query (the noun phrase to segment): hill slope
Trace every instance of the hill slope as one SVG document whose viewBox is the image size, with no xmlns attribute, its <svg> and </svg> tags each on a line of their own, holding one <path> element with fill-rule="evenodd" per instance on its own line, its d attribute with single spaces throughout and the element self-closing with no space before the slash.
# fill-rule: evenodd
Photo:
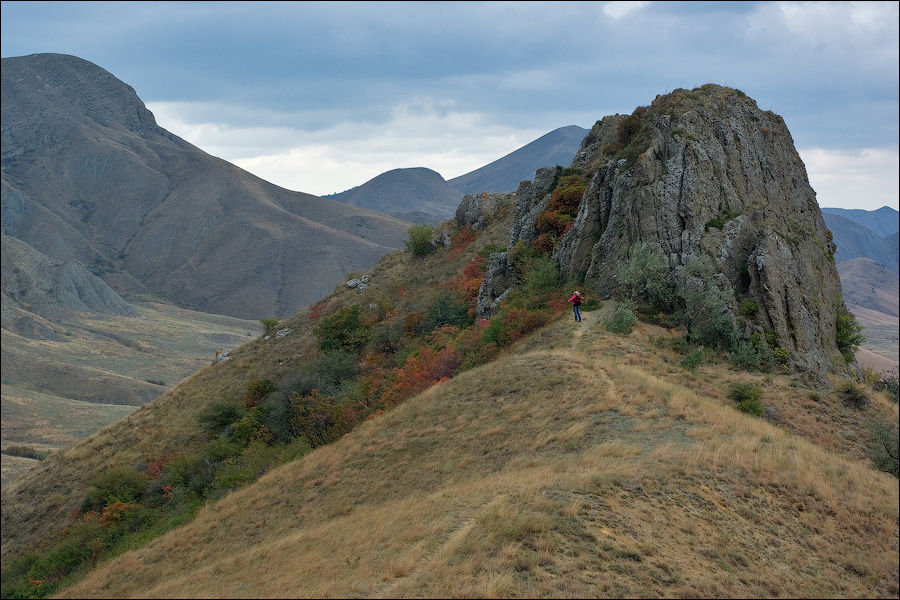
<svg viewBox="0 0 900 600">
<path fill-rule="evenodd" d="M 900 269 L 900 264 L 896 250 L 896 244 L 888 237 L 880 237 L 872 230 L 839 214 L 823 212 L 826 225 L 832 233 L 837 249 L 835 255 L 835 261 L 841 262 L 857 258 L 867 258 L 883 265 L 897 275 Z"/>
<path fill-rule="evenodd" d="M 573 124 L 552 131 L 509 154 L 485 166 L 450 180 L 448 183 L 465 194 L 475 194 L 483 192 L 498 193 L 515 191 L 523 180 L 530 179 L 538 168 L 559 165 L 569 165 L 580 148 L 582 141 L 589 131 Z"/>
<path fill-rule="evenodd" d="M 897 420 L 896 408 L 879 396 L 863 413 L 842 402 L 837 394 L 809 392 L 793 375 L 735 373 L 710 352 L 696 372 L 682 369 L 674 341 L 684 332 L 643 324 L 629 337 L 612 336 L 600 324 L 616 306 L 611 302 L 576 326 L 570 319 L 557 320 L 513 345 L 495 361 L 463 373 L 362 424 L 354 432 L 268 474 L 249 487 L 212 501 L 188 525 L 101 566 L 63 593 L 69 596 L 393 596 L 616 596 L 629 595 L 754 596 L 823 594 L 890 596 L 897 591 L 897 480 L 869 467 L 870 420 Z M 365 307 L 395 298 L 399 321 L 477 255 L 507 237 L 509 218 L 490 224 L 472 241 L 418 260 L 405 253 L 390 254 L 370 274 L 370 286 L 361 294 L 344 286 L 322 303 L 280 324 L 292 333 L 267 340 L 257 339 L 233 351 L 231 360 L 205 368 L 173 390 L 86 441 L 51 458 L 3 492 L 3 562 L 38 540 L 52 540 L 66 521 L 49 516 L 68 514 L 91 491 L 88 483 L 113 465 L 131 465 L 176 451 L 191 455 L 210 439 L 211 432 L 198 418 L 220 399 L 241 401 L 253 379 L 291 380 L 316 353 L 315 327 L 345 307 Z M 779 414 L 778 426 L 734 411 L 724 394 L 737 381 L 765 384 L 764 402 Z"/>
<path fill-rule="evenodd" d="M 197 597 L 210 595 L 268 597 L 343 596 L 556 597 L 563 596 L 803 596 L 812 593 L 887 596 L 897 593 L 897 481 L 852 459 L 837 456 L 789 432 L 725 406 L 718 386 L 684 375 L 646 348 L 661 331 L 645 327 L 630 340 L 614 339 L 589 315 L 578 328 L 569 321 L 559 322 L 509 356 L 443 383 L 331 445 L 269 474 L 254 485 L 202 510 L 191 524 L 101 567 L 63 596 L 119 596 Z M 780 408 L 789 404 L 787 382 L 779 381 L 765 395 Z"/>
<path fill-rule="evenodd" d="M 848 209 L 828 207 L 821 209 L 824 214 L 832 214 L 841 216 L 867 228 L 871 230 L 879 237 L 887 237 L 900 231 L 900 223 L 897 222 L 900 218 L 900 214 L 897 210 L 884 206 L 876 210 L 871 211 L 859 209 Z"/>
<path fill-rule="evenodd" d="M 133 89 L 92 63 L 67 55 L 41 54 L 3 59 L 2 231 L 59 261 L 79 260 L 122 294 L 150 291 L 184 307 L 252 319 L 288 315 L 326 294 L 346 273 L 365 269 L 405 240 L 408 222 L 280 188 L 204 152 L 159 127 Z"/>
<path fill-rule="evenodd" d="M 737 372 L 719 347 L 693 345 L 671 315 L 649 315 L 666 326 L 638 323 L 633 333 L 611 334 L 605 324 L 626 307 L 611 299 L 577 324 L 565 317 L 571 281 L 561 278 L 553 252 L 517 240 L 532 194 L 502 196 L 467 196 L 454 221 L 440 227 L 450 241 L 417 255 L 393 252 L 367 273 L 367 287 L 344 287 L 279 325 L 280 334 L 253 340 L 90 439 L 53 456 L 2 492 L 3 594 L 61 592 L 71 596 L 566 596 L 895 596 L 898 592 L 898 479 L 872 468 L 883 430 L 896 433 L 897 406 L 880 393 L 855 404 L 829 385 L 818 388 L 785 364 Z M 731 399 L 742 383 L 760 391 L 759 419 L 736 410 Z M 475 318 L 485 287 L 506 290 L 484 319 Z M 560 176 L 561 191 L 579 188 Z"/>
<path fill-rule="evenodd" d="M 396 169 L 381 174 L 360 186 L 332 196 L 330 199 L 350 205 L 395 215 L 401 215 L 405 218 L 416 218 L 416 213 L 424 213 L 443 220 L 452 216 L 462 197 L 462 193 L 444 180 L 440 174 L 430 169 L 419 167 Z"/>
</svg>

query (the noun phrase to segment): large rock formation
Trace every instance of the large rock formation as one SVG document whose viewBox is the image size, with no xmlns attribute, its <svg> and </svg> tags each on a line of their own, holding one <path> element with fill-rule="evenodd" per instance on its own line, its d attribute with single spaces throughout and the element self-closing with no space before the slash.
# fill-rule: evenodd
<svg viewBox="0 0 900 600">
<path fill-rule="evenodd" d="M 618 293 L 617 265 L 627 259 L 630 247 L 641 241 L 667 260 L 673 285 L 691 256 L 707 256 L 717 272 L 716 279 L 735 303 L 747 298 L 759 306 L 754 315 L 742 315 L 732 306 L 737 325 L 744 336 L 774 332 L 794 367 L 820 378 L 837 359 L 834 322 L 842 302 L 840 284 L 833 257 L 834 249 L 804 167 L 781 116 L 759 109 L 754 101 L 740 91 L 709 84 L 691 91 L 680 89 L 658 98 L 648 107 L 640 107 L 632 114 L 603 117 L 585 138 L 571 166 L 583 175 L 588 182 L 571 229 L 559 241 L 553 253 L 565 278 L 585 282 L 603 297 Z M 559 172 L 539 170 L 533 183 L 523 183 L 510 241 L 534 242 L 535 224 Z"/>
</svg>

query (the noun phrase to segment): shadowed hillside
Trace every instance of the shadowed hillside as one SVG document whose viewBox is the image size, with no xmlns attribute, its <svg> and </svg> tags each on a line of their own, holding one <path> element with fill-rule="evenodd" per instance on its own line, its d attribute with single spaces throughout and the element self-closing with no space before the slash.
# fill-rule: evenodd
<svg viewBox="0 0 900 600">
<path fill-rule="evenodd" d="M 876 210 L 851 209 L 835 208 L 826 207 L 821 209 L 824 215 L 835 214 L 850 220 L 871 230 L 879 237 L 887 237 L 897 233 L 900 228 L 900 222 L 898 222 L 898 211 L 887 206 L 884 206 Z"/>
<path fill-rule="evenodd" d="M 573 125 L 556 129 L 515 151 L 485 166 L 450 180 L 448 183 L 465 194 L 477 194 L 482 192 L 499 193 L 515 191 L 523 180 L 530 179 L 538 168 L 570 164 L 581 146 L 582 141 L 589 130 Z"/>
<path fill-rule="evenodd" d="M 880 237 L 874 231 L 839 214 L 823 213 L 826 225 L 832 233 L 837 249 L 835 256 L 836 262 L 842 262 L 856 258 L 867 258 L 879 263 L 897 275 L 900 268 L 895 242 L 888 237 Z"/>
<path fill-rule="evenodd" d="M 438 173 L 429 169 L 420 167 L 414 168 L 396 169 L 386 172 L 359 186 L 329 197 L 332 199 L 346 204 L 399 216 L 408 219 L 434 223 L 439 222 L 453 215 L 463 194 L 454 188 Z"/>
<path fill-rule="evenodd" d="M 409 224 L 398 219 L 274 186 L 224 161 L 211 156 L 159 127 L 133 89 L 92 63 L 67 55 L 40 54 L 3 60 L 2 230 L 54 260 L 81 262 L 122 295 L 150 291 L 182 307 L 252 319 L 288 315 L 322 297 L 347 273 L 368 268 L 386 253 L 402 244 Z"/>
</svg>

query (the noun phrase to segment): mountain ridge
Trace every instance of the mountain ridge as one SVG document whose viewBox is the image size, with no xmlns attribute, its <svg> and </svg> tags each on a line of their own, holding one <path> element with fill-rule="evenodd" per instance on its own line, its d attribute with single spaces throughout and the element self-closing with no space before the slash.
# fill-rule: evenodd
<svg viewBox="0 0 900 600">
<path fill-rule="evenodd" d="M 154 291 L 185 307 L 249 318 L 290 314 L 326 294 L 344 274 L 366 268 L 392 249 L 402 245 L 409 222 L 281 188 L 206 153 L 159 127 L 132 88 L 96 65 L 72 56 L 47 54 L 3 59 L 3 232 L 58 260 L 78 260 L 96 272 L 120 293 Z M 290 283 L 282 288 L 270 284 L 281 279 Z"/>
</svg>

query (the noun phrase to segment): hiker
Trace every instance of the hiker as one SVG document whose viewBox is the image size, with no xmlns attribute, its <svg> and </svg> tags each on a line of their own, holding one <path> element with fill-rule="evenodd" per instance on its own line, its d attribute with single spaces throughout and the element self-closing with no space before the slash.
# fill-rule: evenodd
<svg viewBox="0 0 900 600">
<path fill-rule="evenodd" d="M 583 297 L 577 289 L 569 300 L 569 301 L 573 306 L 574 317 L 576 322 L 581 322 L 580 310 L 580 306 L 583 300 Z"/>
</svg>

